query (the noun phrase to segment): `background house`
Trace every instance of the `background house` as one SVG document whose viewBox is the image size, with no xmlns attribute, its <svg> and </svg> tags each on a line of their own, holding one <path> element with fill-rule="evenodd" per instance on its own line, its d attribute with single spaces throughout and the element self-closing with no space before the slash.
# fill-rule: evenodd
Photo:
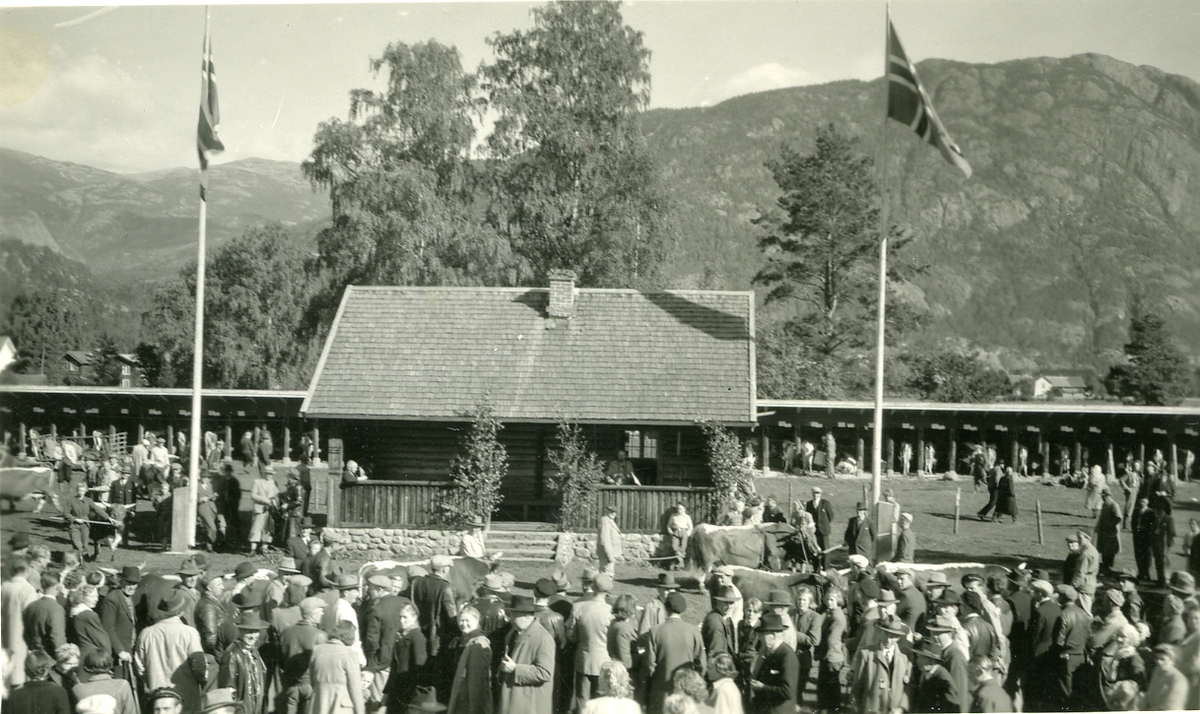
<svg viewBox="0 0 1200 714">
<path fill-rule="evenodd" d="M 1085 399 L 1088 391 L 1086 381 L 1082 376 L 1068 375 L 1043 375 L 1034 381 L 1033 398 L 1038 399 L 1060 398 L 1065 399 Z"/>
</svg>

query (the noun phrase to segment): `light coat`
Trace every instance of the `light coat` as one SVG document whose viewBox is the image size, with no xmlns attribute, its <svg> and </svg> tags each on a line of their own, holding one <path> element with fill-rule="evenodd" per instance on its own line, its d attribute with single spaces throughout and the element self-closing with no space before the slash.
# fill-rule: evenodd
<svg viewBox="0 0 1200 714">
<path fill-rule="evenodd" d="M 611 607 L 607 602 L 588 599 L 576 603 L 572 611 L 571 618 L 567 623 L 567 635 L 570 642 L 576 643 L 576 652 L 574 665 L 576 674 L 599 676 L 603 664 L 609 661 L 608 644 L 608 629 L 613 617 Z"/>
<path fill-rule="evenodd" d="M 312 699 L 308 714 L 364 714 L 365 707 L 362 689 L 362 677 L 357 653 L 351 648 L 337 641 L 314 645 L 309 671 L 312 688 Z"/>
<path fill-rule="evenodd" d="M 894 648 L 891 666 L 886 665 L 882 645 L 859 651 L 855 657 L 851 672 L 850 697 L 854 710 L 863 714 L 878 712 L 887 713 L 898 708 L 908 711 L 909 687 L 912 672 L 911 663 L 898 646 Z"/>
<path fill-rule="evenodd" d="M 499 672 L 500 684 L 500 714 L 551 714 L 554 702 L 553 688 L 556 659 L 556 647 L 553 637 L 535 620 L 526 630 L 520 631 L 514 626 L 505 639 L 505 652 L 517 663 L 513 672 Z"/>
</svg>

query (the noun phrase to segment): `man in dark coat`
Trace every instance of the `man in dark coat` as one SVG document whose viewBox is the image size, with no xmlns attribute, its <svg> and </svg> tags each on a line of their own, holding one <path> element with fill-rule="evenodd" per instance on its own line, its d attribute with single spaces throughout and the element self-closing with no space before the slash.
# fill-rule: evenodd
<svg viewBox="0 0 1200 714">
<path fill-rule="evenodd" d="M 1013 523 L 1017 523 L 1018 513 L 1018 506 L 1015 491 L 1015 473 L 1013 467 L 1008 467 L 998 482 L 997 487 L 997 502 L 994 521 L 1002 515 L 1010 515 Z"/>
<path fill-rule="evenodd" d="M 118 576 L 118 587 L 110 589 L 98 605 L 96 609 L 104 628 L 110 636 L 112 658 L 119 676 L 122 669 L 120 662 L 131 661 L 136 640 L 136 623 L 135 610 L 132 598 L 141 579 L 141 571 L 135 566 L 124 566 Z"/>
<path fill-rule="evenodd" d="M 431 575 L 413 580 L 410 586 L 410 596 L 420 615 L 421 629 L 427 640 L 430 657 L 434 657 L 458 636 L 457 609 L 453 587 L 447 578 L 452 562 L 449 556 L 439 556 L 431 558 Z"/>
<path fill-rule="evenodd" d="M 308 543 L 308 555 L 303 561 L 300 566 L 301 573 L 312 579 L 309 594 L 313 595 L 330 587 L 334 576 L 331 556 L 325 549 L 324 544 L 320 538 L 313 538 Z"/>
<path fill-rule="evenodd" d="M 999 497 L 999 482 L 1003 475 L 1002 468 L 998 465 L 988 471 L 986 482 L 989 497 L 988 501 L 982 509 L 977 514 L 981 520 L 985 520 L 990 512 L 997 506 Z M 996 521 L 999 516 L 993 516 L 991 520 Z"/>
<path fill-rule="evenodd" d="M 1100 565 L 1099 574 L 1104 575 L 1110 574 L 1114 562 L 1121 549 L 1120 532 L 1124 518 L 1123 512 L 1120 505 L 1114 499 L 1109 488 L 1105 487 L 1100 490 L 1103 500 L 1100 512 L 1096 523 L 1094 541 L 1096 548 L 1100 555 Z"/>
<path fill-rule="evenodd" d="M 1150 581 L 1151 576 L 1152 545 L 1157 528 L 1157 520 L 1155 511 L 1149 507 L 1149 498 L 1139 498 L 1130 516 L 1130 527 L 1132 531 L 1134 554 L 1137 571 L 1137 579 L 1142 582 Z"/>
<path fill-rule="evenodd" d="M 428 676 L 426 669 L 428 647 L 419 626 L 419 616 L 415 607 L 410 602 L 401 607 L 400 627 L 393 645 L 393 655 L 388 682 L 385 688 L 385 703 L 389 712 L 398 712 L 409 703 L 417 687 L 428 685 Z"/>
<path fill-rule="evenodd" d="M 1028 590 L 1028 572 L 1023 570 L 1011 570 L 1007 577 L 1007 589 L 1004 599 L 1007 603 L 1012 614 L 1012 622 L 1009 635 L 1011 658 L 1011 663 L 1004 684 L 1005 691 L 1011 696 L 1020 690 L 1024 674 L 1030 663 L 1031 655 L 1030 648 L 1030 625 L 1033 609 L 1033 599 Z"/>
<path fill-rule="evenodd" d="M 278 634 L 281 696 L 284 703 L 283 713 L 290 714 L 307 712 L 312 698 L 312 690 L 309 667 L 314 646 L 327 642 L 327 635 L 318 625 L 322 618 L 326 603 L 319 598 L 309 597 L 300 602 L 301 621 Z"/>
<path fill-rule="evenodd" d="M 1074 673 L 1085 660 L 1085 648 L 1090 631 L 1091 617 L 1078 605 L 1079 592 L 1069 584 L 1061 584 L 1057 587 L 1062 610 L 1054 631 L 1055 646 L 1052 650 L 1059 661 L 1056 666 L 1060 691 L 1060 707 L 1065 709 L 1073 700 L 1075 694 Z"/>
<path fill-rule="evenodd" d="M 215 657 L 221 654 L 228 645 L 237 639 L 237 629 L 222 599 L 225 591 L 224 578 L 214 577 L 205 584 L 205 588 L 194 610 L 195 626 L 200 636 L 202 651 Z"/>
<path fill-rule="evenodd" d="M 387 683 L 393 656 L 392 650 L 400 627 L 400 617 L 403 607 L 409 601 L 392 593 L 392 579 L 384 575 L 374 575 L 367 579 L 367 591 L 369 600 L 362 637 L 362 648 L 367 661 L 365 671 L 372 674 L 372 683 L 365 694 L 368 702 L 382 702 L 384 689 Z"/>
<path fill-rule="evenodd" d="M 646 640 L 646 675 L 649 681 L 648 712 L 654 714 L 661 712 L 664 698 L 671 691 L 673 674 L 679 667 L 687 666 L 701 673 L 705 672 L 706 660 L 702 637 L 699 629 L 680 618 L 688 606 L 682 593 L 672 592 L 666 599 L 667 620 L 652 629 Z"/>
<path fill-rule="evenodd" d="M 822 568 L 828 568 L 828 555 L 826 551 L 830 548 L 829 538 L 831 534 L 834 520 L 834 511 L 831 503 L 823 498 L 823 492 L 821 488 L 815 486 L 812 490 L 813 497 L 805 506 L 807 512 L 813 517 L 817 542 L 821 550 L 821 560 Z"/>
<path fill-rule="evenodd" d="M 713 605 L 714 609 L 707 614 L 702 623 L 701 632 L 707 658 L 710 662 L 717 654 L 726 653 L 736 658 L 735 637 L 734 627 L 728 616 L 732 602 L 736 599 L 733 589 L 728 587 L 723 587 L 712 596 Z"/>
<path fill-rule="evenodd" d="M 754 666 L 750 681 L 752 711 L 758 714 L 795 714 L 798 697 L 799 663 L 794 651 L 784 640 L 784 632 L 787 628 L 782 617 L 774 613 L 768 613 L 763 616 L 757 630 L 763 639 L 763 653 Z"/>
<path fill-rule="evenodd" d="M 849 520 L 844 536 L 844 544 L 848 550 L 848 555 L 863 555 L 869 562 L 874 560 L 875 525 L 868 515 L 866 503 L 860 502 L 856 506 L 856 515 Z"/>
<path fill-rule="evenodd" d="M 1061 609 L 1054 594 L 1054 589 L 1048 580 L 1048 573 L 1035 573 L 1031 588 L 1034 604 L 1030 619 L 1029 632 L 1029 665 L 1024 678 L 1024 710 L 1029 711 L 1050 711 L 1058 706 L 1060 698 L 1057 694 L 1057 682 L 1055 674 L 1058 670 L 1054 639 L 1055 631 L 1061 618 Z"/>
<path fill-rule="evenodd" d="M 923 623 L 927 609 L 927 604 L 924 596 L 916 586 L 914 576 L 911 570 L 901 569 L 896 572 L 898 604 L 896 610 L 896 615 L 914 632 L 918 631 L 919 625 Z"/>
<path fill-rule="evenodd" d="M 962 705 L 965 694 L 958 689 L 960 685 L 943 666 L 943 655 L 940 646 L 933 643 L 926 643 L 914 652 L 921 676 L 912 705 L 912 711 L 936 714 L 958 713 L 967 711 Z"/>
<path fill-rule="evenodd" d="M 29 651 L 40 650 L 53 655 L 59 646 L 66 643 L 66 611 L 57 599 L 60 582 L 60 572 L 47 570 L 41 573 L 40 580 L 42 596 L 24 607 L 22 614 L 24 628 L 23 635 Z"/>
</svg>

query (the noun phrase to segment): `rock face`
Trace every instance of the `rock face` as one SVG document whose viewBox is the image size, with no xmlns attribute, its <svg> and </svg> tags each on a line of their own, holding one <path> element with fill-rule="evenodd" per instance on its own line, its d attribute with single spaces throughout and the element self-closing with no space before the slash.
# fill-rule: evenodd
<svg viewBox="0 0 1200 714">
<path fill-rule="evenodd" d="M 1186 78 L 1092 54 L 1061 59 L 1039 58 L 983 66 L 929 59 L 918 66 L 936 108 L 975 170 L 969 181 L 902 126 L 889 122 L 886 176 L 893 217 L 909 225 L 916 236 L 909 255 L 930 267 L 918 281 L 933 314 L 932 337 L 963 339 L 986 350 L 1031 358 L 1044 364 L 1057 361 L 1096 365 L 1112 358 L 1125 340 L 1129 290 L 1172 304 L 1168 327 L 1193 352 L 1200 351 L 1200 85 Z M 643 130 L 661 158 L 667 182 L 681 206 L 682 233 L 689 244 L 680 253 L 674 272 L 706 286 L 743 289 L 763 262 L 755 242 L 760 233 L 750 222 L 761 207 L 773 207 L 778 192 L 764 163 L 778 156 L 782 141 L 811 152 L 816 128 L 829 122 L 862 138 L 861 151 L 880 161 L 884 84 L 849 81 L 742 96 L 707 109 L 657 110 L 644 116 Z"/>
</svg>

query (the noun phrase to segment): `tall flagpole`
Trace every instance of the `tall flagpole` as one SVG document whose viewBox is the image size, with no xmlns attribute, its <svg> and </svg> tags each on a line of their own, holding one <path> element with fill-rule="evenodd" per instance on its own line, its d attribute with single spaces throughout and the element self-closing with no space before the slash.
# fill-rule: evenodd
<svg viewBox="0 0 1200 714">
<path fill-rule="evenodd" d="M 877 318 L 877 341 L 872 450 L 872 502 L 879 502 L 881 494 L 884 373 L 888 246 L 889 240 L 890 205 L 887 181 L 887 140 L 889 115 L 888 102 L 890 59 L 890 3 L 885 5 L 885 21 L 884 96 L 881 155 L 881 195 L 882 199 Z"/>
<path fill-rule="evenodd" d="M 208 181 L 207 162 L 202 155 L 200 165 L 199 215 L 193 359 L 189 462 L 188 466 L 189 482 L 186 522 L 186 543 L 177 544 L 176 550 L 194 546 L 197 517 L 197 506 L 201 437 L 203 349 L 203 337 L 206 271 L 206 237 L 207 205 L 206 194 Z M 209 34 L 209 12 L 206 6 L 202 72 L 202 102 L 207 101 L 211 54 Z"/>
</svg>

